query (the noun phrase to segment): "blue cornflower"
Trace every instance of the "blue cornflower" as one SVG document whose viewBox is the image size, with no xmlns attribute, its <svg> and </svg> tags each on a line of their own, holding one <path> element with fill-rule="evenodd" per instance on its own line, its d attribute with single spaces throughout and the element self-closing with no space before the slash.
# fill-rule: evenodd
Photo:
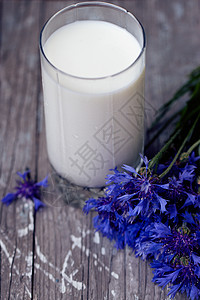
<svg viewBox="0 0 200 300">
<path fill-rule="evenodd" d="M 177 177 L 175 176 L 168 178 L 168 183 L 165 183 L 160 185 L 161 187 L 164 191 L 164 195 L 168 200 L 169 198 L 169 204 L 167 207 L 167 211 L 169 214 L 170 219 L 173 219 L 176 223 L 181 221 L 182 219 L 182 213 L 184 212 L 186 208 L 190 207 L 191 210 L 193 210 L 195 206 L 196 208 L 200 208 L 200 204 L 198 200 L 198 197 L 197 193 L 193 187 L 194 178 L 196 178 L 195 175 L 193 167 L 192 169 L 188 168 L 188 164 L 178 173 Z M 161 195 L 163 195 L 163 191 L 162 190 Z"/>
<path fill-rule="evenodd" d="M 170 233 L 170 231 L 167 226 L 159 221 L 154 223 L 152 220 L 150 220 L 146 222 L 147 226 L 144 226 L 140 233 L 139 237 L 136 239 L 135 244 L 135 250 L 136 256 L 141 256 L 143 259 L 157 257 L 161 250 L 163 245 L 160 239 L 159 238 L 164 236 Z"/>
<path fill-rule="evenodd" d="M 19 198 L 23 198 L 30 199 L 34 202 L 35 211 L 36 211 L 41 207 L 45 206 L 45 204 L 44 203 L 40 201 L 41 191 L 41 187 L 47 187 L 48 185 L 48 181 L 47 177 L 45 178 L 41 181 L 37 183 L 31 179 L 30 170 L 27 170 L 27 171 L 23 173 L 17 172 L 17 174 L 20 178 L 20 180 L 16 180 L 17 184 L 15 188 L 16 192 L 12 193 L 8 193 L 2 200 L 3 204 L 9 205 L 14 201 Z"/>
<path fill-rule="evenodd" d="M 177 292 L 186 293 L 189 298 L 193 300 L 195 299 L 199 299 L 200 295 L 200 286 L 199 282 L 200 270 L 199 264 L 194 261 L 190 260 L 184 257 L 182 261 L 179 265 L 174 266 L 169 264 L 162 260 L 155 260 L 151 263 L 151 267 L 155 269 L 154 272 L 153 282 L 156 282 L 160 286 L 165 287 L 169 283 L 170 292 L 167 294 L 174 298 Z"/>
<path fill-rule="evenodd" d="M 98 199 L 91 199 L 87 200 L 83 210 L 87 215 L 92 208 L 99 213 L 93 218 L 94 228 L 95 228 L 102 233 L 103 236 L 105 236 L 111 240 L 115 240 L 116 243 L 115 246 L 120 249 L 124 248 L 125 244 L 125 233 L 127 229 L 128 223 L 124 215 L 126 211 L 122 209 L 120 203 L 112 196 L 107 196 L 103 197 L 99 197 Z M 128 212 L 128 207 L 127 210 Z"/>
<path fill-rule="evenodd" d="M 174 297 L 177 292 L 186 292 L 188 296 L 193 300 L 200 297 L 200 200 L 197 162 L 200 158 L 193 155 L 177 162 L 166 176 L 160 176 L 168 165 L 158 165 L 155 169 L 149 168 L 149 162 L 146 157 L 142 157 L 145 166 L 138 171 L 132 167 L 127 165 L 122 166 L 123 171 L 119 171 L 116 167 L 113 171 L 113 174 L 107 176 L 107 186 L 105 190 L 105 196 L 97 199 L 88 199 L 83 210 L 87 214 L 91 209 L 95 210 L 97 214 L 94 219 L 94 227 L 110 240 L 114 240 L 116 248 L 123 248 L 127 245 L 135 251 L 136 256 L 140 256 L 144 259 L 149 258 L 153 260 L 151 265 L 154 269 L 154 276 L 153 281 L 164 287 L 169 283 L 170 289 L 169 296 Z"/>
<path fill-rule="evenodd" d="M 168 178 L 174 176 L 178 178 L 179 174 L 185 170 L 190 171 L 197 169 L 197 163 L 200 158 L 200 156 L 195 156 L 195 154 L 193 151 L 192 153 L 189 157 L 187 153 L 184 153 L 182 154 L 180 159 L 176 161 L 169 171 L 166 177 L 163 178 L 163 182 L 164 182 L 168 181 Z M 171 161 L 168 161 L 163 164 L 161 163 L 157 166 L 157 170 L 156 171 L 157 175 L 159 175 L 165 171 L 168 168 L 171 163 Z M 195 179 L 195 177 L 192 178 Z"/>
<path fill-rule="evenodd" d="M 108 185 L 105 190 L 105 196 L 97 199 L 89 199 L 85 204 L 83 211 L 88 214 L 90 210 L 94 210 L 98 213 L 94 220 L 94 227 L 98 230 L 105 236 L 111 240 L 115 239 L 117 248 L 123 248 L 126 244 L 134 249 L 135 245 L 135 240 L 141 229 L 147 225 L 147 217 L 150 221 L 150 216 L 157 212 L 161 214 L 166 212 L 166 208 L 167 200 L 160 196 L 159 193 L 160 187 L 155 177 L 151 173 L 148 167 L 149 162 L 146 157 L 142 157 L 145 164 L 145 167 L 138 172 L 132 167 L 125 165 L 123 167 L 126 172 L 120 172 L 115 167 L 114 173 L 108 176 Z"/>
<path fill-rule="evenodd" d="M 186 292 L 188 297 L 189 297 L 193 300 L 198 298 L 200 295 L 200 284 L 199 280 L 200 270 L 200 241 L 197 234 L 200 231 L 199 222 L 194 216 L 192 223 L 184 223 L 180 228 L 173 227 L 171 230 L 170 226 L 160 223 L 154 223 L 149 230 L 149 244 L 153 243 L 153 244 L 157 245 L 157 249 L 153 251 L 153 247 L 149 247 L 151 251 L 157 254 L 156 259 L 154 259 L 150 266 L 154 268 L 154 276 L 153 281 L 164 287 L 169 284 L 171 289 L 169 293 L 173 298 L 178 291 L 182 293 Z"/>
<path fill-rule="evenodd" d="M 189 157 L 189 164 L 197 166 L 196 165 L 196 163 L 199 159 L 200 161 L 200 156 L 195 156 L 195 152 L 193 151 Z"/>
<path fill-rule="evenodd" d="M 132 167 L 126 165 L 125 164 L 123 168 L 134 175 L 131 180 L 133 188 L 132 189 L 132 194 L 127 196 L 130 197 L 130 202 L 133 208 L 132 215 L 135 216 L 140 215 L 143 217 L 149 217 L 157 211 L 164 213 L 166 212 L 167 199 L 160 195 L 160 191 L 162 187 L 158 182 L 157 177 L 153 175 L 148 166 L 149 162 L 146 157 L 141 156 L 146 167 L 140 169 L 139 173 Z M 127 197 L 126 192 L 124 196 L 120 198 Z"/>
</svg>

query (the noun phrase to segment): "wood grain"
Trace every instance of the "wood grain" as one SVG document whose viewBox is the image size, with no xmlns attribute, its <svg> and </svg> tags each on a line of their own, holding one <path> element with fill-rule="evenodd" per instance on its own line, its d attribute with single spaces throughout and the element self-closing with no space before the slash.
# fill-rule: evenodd
<svg viewBox="0 0 200 300">
<path fill-rule="evenodd" d="M 49 173 L 51 189 L 47 192 L 43 191 L 43 199 L 47 207 L 34 215 L 33 205 L 32 201 L 19 200 L 8 207 L 0 204 L 0 299 L 32 299 L 36 300 L 57 299 L 77 299 L 102 300 L 106 299 L 135 300 L 168 300 L 166 289 L 162 290 L 151 282 L 152 278 L 152 272 L 147 263 L 135 257 L 129 248 L 124 251 L 117 251 L 112 243 L 94 231 L 92 223 L 93 214 L 87 216 L 83 215 L 81 208 L 76 208 L 66 204 L 67 195 L 62 193 L 58 186 L 62 187 L 63 183 L 61 179 L 56 178 L 47 158 L 40 72 L 38 42 L 40 30 L 47 19 L 54 13 L 74 1 L 14 1 L 2 0 L 0 4 L 0 50 L 0 80 L 1 84 L 0 103 L 0 187 L 1 197 L 14 188 L 17 171 L 22 171 L 28 166 L 36 180 L 40 180 Z M 200 2 L 195 0 L 178 0 L 170 1 L 148 0 L 122 0 L 109 2 L 122 6 L 136 15 L 144 25 L 147 37 L 146 100 L 146 122 L 149 127 L 160 106 L 167 101 L 184 81 L 189 72 L 198 65 L 200 60 L 199 43 L 200 22 L 199 18 L 200 10 Z M 168 135 L 163 135 L 154 145 L 150 153 L 162 145 Z M 185 295 L 179 296 L 175 299 L 186 299 Z"/>
<path fill-rule="evenodd" d="M 2 23 L 1 28 L 2 32 L 1 47 L 1 99 L 0 103 L 1 107 L 1 171 L 1 196 L 5 195 L 8 191 L 12 190 L 15 184 L 15 173 L 29 166 L 34 175 L 35 172 L 35 155 L 36 151 L 35 130 L 36 108 L 36 85 L 32 83 L 36 81 L 38 70 L 34 67 L 38 65 L 37 42 L 37 36 L 32 33 L 32 28 L 36 29 L 38 25 L 38 19 L 32 16 L 38 13 L 35 6 L 30 3 L 20 3 L 16 4 L 11 2 L 4 2 L 2 6 Z M 30 299 L 32 287 L 33 238 L 34 236 L 34 219 L 32 202 L 26 201 L 20 201 L 8 207 L 1 206 L 0 216 L 1 230 L 0 228 L 1 242 L 1 291 L 2 299 Z"/>
</svg>

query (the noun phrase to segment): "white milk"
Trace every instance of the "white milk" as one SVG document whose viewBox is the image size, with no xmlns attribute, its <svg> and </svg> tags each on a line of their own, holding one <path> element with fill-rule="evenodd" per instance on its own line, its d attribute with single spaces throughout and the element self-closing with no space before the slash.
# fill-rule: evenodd
<svg viewBox="0 0 200 300">
<path fill-rule="evenodd" d="M 133 68 L 129 67 L 138 57 L 142 49 L 137 41 L 128 31 L 110 23 L 101 21 L 78 21 L 60 28 L 54 32 L 44 45 L 44 52 L 47 58 L 55 68 L 50 65 L 42 63 L 42 71 L 45 111 L 47 142 L 48 153 L 51 164 L 60 175 L 68 179 L 75 184 L 90 187 L 99 187 L 105 185 L 105 178 L 109 170 L 126 163 L 136 167 L 140 163 L 139 152 L 143 153 L 144 124 L 144 59 L 138 59 Z M 111 77 L 116 73 L 120 74 Z"/>
</svg>

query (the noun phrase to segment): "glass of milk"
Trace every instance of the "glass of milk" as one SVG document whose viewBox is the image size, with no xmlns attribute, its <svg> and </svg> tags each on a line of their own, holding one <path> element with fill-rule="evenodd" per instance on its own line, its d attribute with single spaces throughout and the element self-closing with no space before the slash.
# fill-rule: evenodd
<svg viewBox="0 0 200 300">
<path fill-rule="evenodd" d="M 140 153 L 143 153 L 144 139 L 144 84 L 145 62 L 145 34 L 141 23 L 129 12 L 124 9 L 114 5 L 102 2 L 83 2 L 64 8 L 48 20 L 41 32 L 40 41 L 41 64 L 43 88 L 46 133 L 48 156 L 51 164 L 59 175 L 75 185 L 93 188 L 105 186 L 107 174 L 116 167 L 126 164 L 136 167 L 140 165 Z"/>
</svg>

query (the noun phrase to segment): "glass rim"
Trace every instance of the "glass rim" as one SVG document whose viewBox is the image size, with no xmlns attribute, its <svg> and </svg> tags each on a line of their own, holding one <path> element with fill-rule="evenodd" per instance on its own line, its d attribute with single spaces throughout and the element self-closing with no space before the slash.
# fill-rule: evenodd
<svg viewBox="0 0 200 300">
<path fill-rule="evenodd" d="M 124 8 L 121 7 L 117 5 L 105 2 L 99 1 L 90 2 L 86 1 L 87 2 L 81 2 L 70 5 L 58 11 L 49 18 L 45 23 L 40 32 L 39 41 L 39 47 L 43 57 L 44 57 L 47 62 L 53 69 L 62 74 L 66 76 L 81 80 L 101 80 L 109 78 L 113 78 L 118 76 L 124 73 L 133 67 L 139 60 L 142 56 L 145 50 L 146 46 L 146 40 L 145 31 L 142 24 L 135 15 Z M 98 77 L 83 77 L 74 75 L 61 70 L 52 63 L 48 58 L 45 53 L 42 43 L 42 39 L 44 31 L 50 22 L 56 17 L 60 14 L 61 14 L 65 11 L 73 9 L 78 7 L 80 6 L 103 6 L 107 6 L 114 9 L 119 10 L 131 16 L 136 21 L 139 26 L 141 30 L 143 39 L 143 43 L 142 47 L 138 56 L 129 66 L 122 70 L 116 73 L 109 75 Z"/>
</svg>

